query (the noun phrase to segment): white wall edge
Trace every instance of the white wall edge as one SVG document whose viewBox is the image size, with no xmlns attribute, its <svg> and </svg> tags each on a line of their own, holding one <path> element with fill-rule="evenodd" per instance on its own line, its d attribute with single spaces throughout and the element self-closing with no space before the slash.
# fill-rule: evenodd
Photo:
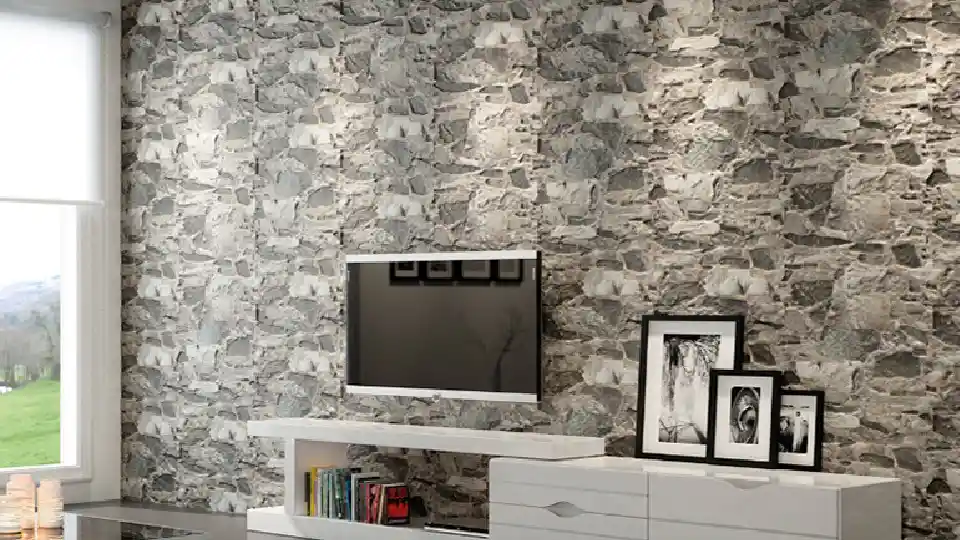
<svg viewBox="0 0 960 540">
<path fill-rule="evenodd" d="M 356 395 L 388 396 L 395 397 L 444 398 L 478 401 L 517 403 L 538 403 L 536 394 L 516 393 L 444 390 L 398 387 L 385 387 L 346 385 L 346 393 Z"/>
<path fill-rule="evenodd" d="M 507 250 L 503 251 L 460 251 L 433 253 L 376 254 L 362 254 L 346 255 L 345 259 L 347 263 L 374 263 L 420 261 L 445 261 L 468 260 L 509 260 L 513 259 L 530 260 L 536 260 L 538 256 L 537 250 Z"/>
</svg>

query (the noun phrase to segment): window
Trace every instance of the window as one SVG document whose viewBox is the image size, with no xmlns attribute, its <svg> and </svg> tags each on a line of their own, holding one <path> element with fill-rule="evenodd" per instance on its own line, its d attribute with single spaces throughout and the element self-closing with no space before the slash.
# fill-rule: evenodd
<svg viewBox="0 0 960 540">
<path fill-rule="evenodd" d="M 28 472 L 36 478 L 62 478 L 68 503 L 119 498 L 120 481 L 119 242 L 119 42 L 119 0 L 0 0 L 0 173 L 0 483 L 14 472 Z"/>
</svg>

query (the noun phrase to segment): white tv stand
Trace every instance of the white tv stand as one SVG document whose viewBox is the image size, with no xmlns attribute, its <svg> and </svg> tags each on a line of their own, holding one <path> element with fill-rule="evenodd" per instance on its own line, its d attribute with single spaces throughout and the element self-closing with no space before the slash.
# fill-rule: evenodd
<svg viewBox="0 0 960 540">
<path fill-rule="evenodd" d="M 347 445 L 356 444 L 492 455 L 490 470 L 490 540 L 777 540 L 900 540 L 901 488 L 900 479 L 833 474 L 722 467 L 703 464 L 676 463 L 603 456 L 604 439 L 536 434 L 314 419 L 283 419 L 248 422 L 249 435 L 285 438 L 285 506 L 248 510 L 248 530 L 320 540 L 452 540 L 452 534 L 424 530 L 422 526 L 398 527 L 305 516 L 303 474 L 316 465 L 347 466 Z"/>
<path fill-rule="evenodd" d="M 314 465 L 349 466 L 346 449 L 352 444 L 476 454 L 539 460 L 559 460 L 603 455 L 605 442 L 602 438 L 561 436 L 530 433 L 474 430 L 470 429 L 390 424 L 381 423 L 297 418 L 248 422 L 248 435 L 285 439 L 284 490 L 284 506 L 252 509 L 247 512 L 247 530 L 319 540 L 338 540 L 346 537 L 352 540 L 451 540 L 451 534 L 430 532 L 417 527 L 397 527 L 307 516 L 304 501 L 304 475 Z"/>
</svg>

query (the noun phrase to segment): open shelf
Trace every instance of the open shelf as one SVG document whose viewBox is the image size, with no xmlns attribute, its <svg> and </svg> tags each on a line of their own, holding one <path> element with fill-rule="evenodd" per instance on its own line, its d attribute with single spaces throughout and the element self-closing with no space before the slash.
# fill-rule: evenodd
<svg viewBox="0 0 960 540">
<path fill-rule="evenodd" d="M 427 449 L 436 451 L 536 459 L 554 460 L 604 455 L 604 439 L 596 437 L 563 436 L 524 432 L 491 431 L 459 428 L 390 424 L 385 423 L 297 418 L 288 418 L 247 422 L 248 435 L 308 441 L 414 449 Z"/>
<path fill-rule="evenodd" d="M 319 540 L 448 540 L 468 537 L 452 534 L 424 530 L 421 523 L 414 522 L 411 526 L 372 524 L 346 520 L 294 515 L 287 515 L 283 506 L 247 510 L 247 530 Z"/>
<path fill-rule="evenodd" d="M 248 510 L 248 530 L 319 540 L 449 540 L 460 535 L 423 529 L 422 525 L 394 526 L 308 516 L 305 497 L 309 480 L 304 477 L 314 467 L 341 468 L 350 466 L 349 445 L 365 445 L 391 448 L 416 449 L 553 461 L 604 455 L 604 439 L 599 437 L 563 436 L 524 432 L 490 431 L 472 429 L 302 418 L 288 418 L 247 422 L 247 431 L 250 436 L 279 438 L 284 440 L 284 506 Z"/>
</svg>

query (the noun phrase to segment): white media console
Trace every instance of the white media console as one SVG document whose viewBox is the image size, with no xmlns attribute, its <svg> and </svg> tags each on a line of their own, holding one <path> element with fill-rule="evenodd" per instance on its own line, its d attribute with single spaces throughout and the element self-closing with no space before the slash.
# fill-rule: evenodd
<svg viewBox="0 0 960 540">
<path fill-rule="evenodd" d="M 304 501 L 304 474 L 317 464 L 348 467 L 347 446 L 352 444 L 524 458 L 535 460 L 556 460 L 603 455 L 605 442 L 602 438 L 559 436 L 541 434 L 363 422 L 298 418 L 248 422 L 248 435 L 285 439 L 284 490 L 284 506 L 248 510 L 247 517 L 249 530 L 321 540 L 417 540 L 435 537 L 439 540 L 450 540 L 450 534 L 431 532 L 415 527 L 397 527 L 307 516 Z"/>
<path fill-rule="evenodd" d="M 313 419 L 283 419 L 248 422 L 249 435 L 285 439 L 285 506 L 248 510 L 248 530 L 320 540 L 451 540 L 451 534 L 410 527 L 397 527 L 305 516 L 303 474 L 318 463 L 347 466 L 347 445 L 356 444 L 502 456 L 490 461 L 490 537 L 494 540 L 900 540 L 901 536 L 901 483 L 898 479 L 715 466 L 602 456 L 605 442 L 599 438 Z"/>
</svg>

